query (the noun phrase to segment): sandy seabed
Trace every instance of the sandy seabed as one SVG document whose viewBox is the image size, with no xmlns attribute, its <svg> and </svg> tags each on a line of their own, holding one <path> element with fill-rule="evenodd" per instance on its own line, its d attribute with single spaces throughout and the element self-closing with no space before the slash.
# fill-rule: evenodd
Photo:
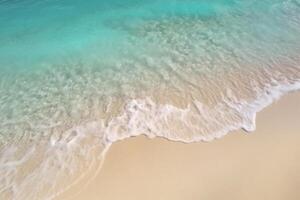
<svg viewBox="0 0 300 200">
<path fill-rule="evenodd" d="M 257 117 L 257 131 L 246 135 L 243 131 L 237 131 L 215 141 L 187 144 L 172 142 L 159 138 L 151 139 L 141 136 L 124 140 L 113 144 L 106 156 L 102 169 L 90 183 L 69 191 L 67 195 L 62 195 L 56 199 L 93 200 L 164 200 L 168 199 L 177 200 L 198 200 L 202 199 L 209 200 L 296 200 L 300 200 L 300 92 L 287 95 L 262 111 Z M 79 188 L 83 191 L 74 197 L 70 198 L 70 194 L 79 192 Z"/>
</svg>

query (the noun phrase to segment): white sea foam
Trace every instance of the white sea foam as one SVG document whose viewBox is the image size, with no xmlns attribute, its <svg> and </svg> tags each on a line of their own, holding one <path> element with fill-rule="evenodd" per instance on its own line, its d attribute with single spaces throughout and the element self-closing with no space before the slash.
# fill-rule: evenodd
<svg viewBox="0 0 300 200">
<path fill-rule="evenodd" d="M 280 85 L 264 88 L 256 99 L 251 102 L 242 101 L 233 103 L 225 99 L 220 103 L 212 108 L 210 108 L 198 101 L 193 102 L 197 109 L 198 113 L 191 110 L 191 104 L 185 108 L 179 108 L 173 105 L 168 104 L 164 105 L 160 105 L 153 102 L 150 98 L 144 99 L 135 99 L 128 103 L 122 115 L 112 119 L 105 130 L 105 140 L 110 142 L 110 143 L 127 138 L 143 134 L 151 138 L 156 137 L 162 137 L 171 140 L 184 142 L 188 143 L 202 141 L 210 141 L 216 138 L 219 138 L 234 130 L 243 129 L 248 132 L 254 131 L 256 126 L 255 122 L 257 113 L 280 98 L 283 95 L 289 92 L 299 90 L 300 88 L 300 82 L 290 84 Z M 239 120 L 235 121 L 226 120 L 224 112 L 233 113 L 237 116 Z M 178 125 L 186 128 L 174 130 L 172 132 L 172 127 Z M 221 119 L 217 120 L 215 116 L 220 115 Z M 191 123 L 191 118 L 194 118 L 194 123 Z"/>
</svg>

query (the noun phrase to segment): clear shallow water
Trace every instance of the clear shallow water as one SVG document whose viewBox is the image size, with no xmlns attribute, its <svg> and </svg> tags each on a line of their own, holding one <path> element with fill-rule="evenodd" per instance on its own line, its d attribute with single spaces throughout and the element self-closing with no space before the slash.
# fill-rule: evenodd
<svg viewBox="0 0 300 200">
<path fill-rule="evenodd" d="M 296 0 L 267 0 L 262 2 L 254 0 L 220 0 L 150 1 L 146 0 L 110 1 L 27 0 L 9 1 L 1 0 L 0 5 L 0 189 L 0 199 L 50 199 L 65 189 L 67 185 L 75 184 L 86 176 L 100 165 L 105 152 L 112 142 L 136 135 L 145 134 L 151 137 L 159 136 L 178 141 L 191 142 L 203 140 L 207 141 L 224 135 L 230 131 L 242 128 L 249 131 L 255 130 L 255 114 L 283 94 L 300 88 L 300 2 Z"/>
</svg>

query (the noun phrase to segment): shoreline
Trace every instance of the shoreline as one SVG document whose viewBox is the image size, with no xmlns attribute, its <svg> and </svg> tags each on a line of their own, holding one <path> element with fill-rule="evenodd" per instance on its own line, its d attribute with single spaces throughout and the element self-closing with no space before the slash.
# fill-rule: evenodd
<svg viewBox="0 0 300 200">
<path fill-rule="evenodd" d="M 149 195 L 144 194 L 145 186 L 152 187 L 160 189 L 155 187 L 159 182 L 153 178 L 155 173 L 151 175 L 146 172 L 143 179 L 139 179 L 139 172 L 142 170 L 150 171 L 155 169 L 157 175 L 161 174 L 164 167 L 159 165 L 157 161 L 161 161 L 162 153 L 164 159 L 169 159 L 170 163 L 177 161 L 173 154 L 179 154 L 179 157 L 184 160 L 186 155 L 190 160 L 192 156 L 187 156 L 190 154 L 194 155 L 193 161 L 189 160 L 183 168 L 189 170 L 187 166 L 194 165 L 199 165 L 203 160 L 197 158 L 197 152 L 202 155 L 197 149 L 204 149 L 209 155 L 213 148 L 219 149 L 228 146 L 229 144 L 234 145 L 229 148 L 242 147 L 240 143 L 254 142 L 259 148 L 263 148 L 262 140 L 268 144 L 265 145 L 275 147 L 279 144 L 270 144 L 270 135 L 265 134 L 270 131 L 274 138 L 279 141 L 285 138 L 284 140 L 293 139 L 289 142 L 296 141 L 296 138 L 300 139 L 300 134 L 293 134 L 300 131 L 300 125 L 297 125 L 297 116 L 300 117 L 300 110 L 297 105 L 300 100 L 300 92 L 296 91 L 289 94 L 285 95 L 271 105 L 266 107 L 263 111 L 259 112 L 257 116 L 257 130 L 252 133 L 245 133 L 240 130 L 230 133 L 221 139 L 218 139 L 211 142 L 202 142 L 189 144 L 174 142 L 161 138 L 149 139 L 144 136 L 134 137 L 123 141 L 119 141 L 112 145 L 107 153 L 103 166 L 99 173 L 79 195 L 72 199 L 78 200 L 85 199 L 107 199 L 112 200 L 121 198 L 126 199 L 136 199 L 141 198 L 148 199 Z M 149 151 L 154 148 L 157 151 L 161 148 L 162 152 L 154 152 L 151 156 L 156 159 L 150 166 L 146 166 Z M 122 185 L 133 193 L 117 196 L 125 190 L 119 187 L 120 183 L 126 180 L 128 185 Z M 300 147 L 294 153 L 299 156 L 295 163 L 300 166 Z M 162 182 L 174 182 L 174 177 L 170 176 Z M 153 189 L 153 193 L 151 197 L 160 199 L 157 192 Z M 137 176 L 129 169 L 136 168 Z M 187 184 L 197 188 L 198 184 L 188 183 Z M 290 133 L 283 137 L 282 131 L 286 131 Z M 169 188 L 168 191 L 176 193 L 177 189 L 173 190 Z M 176 196 L 171 195 L 173 199 L 182 199 Z M 284 119 L 281 124 L 277 122 L 284 117 Z M 177 172 L 182 175 L 187 172 L 181 171 Z M 156 184 L 146 184 L 147 180 Z M 251 151 L 251 149 L 244 148 L 243 151 Z M 291 148 L 291 146 L 285 144 L 285 148 Z M 145 152 L 145 157 L 140 153 L 135 152 Z M 143 183 L 136 184 L 136 179 Z M 228 162 L 225 158 L 221 158 L 224 162 Z M 297 186 L 300 186 L 300 176 L 298 182 Z M 137 188 L 135 192 L 132 191 L 133 188 Z M 285 116 L 277 116 L 281 113 Z M 130 158 L 131 153 L 135 156 Z M 274 127 L 269 126 L 274 123 Z M 300 169 L 295 171 L 300 173 Z M 184 189 L 181 194 L 185 194 Z M 196 170 L 192 167 L 191 171 Z M 203 190 L 201 194 L 206 193 Z M 296 194 L 298 199 L 300 195 Z M 130 176 L 133 180 L 131 182 Z M 128 160 L 125 159 L 129 156 Z M 118 176 L 115 175 L 117 172 Z"/>
</svg>

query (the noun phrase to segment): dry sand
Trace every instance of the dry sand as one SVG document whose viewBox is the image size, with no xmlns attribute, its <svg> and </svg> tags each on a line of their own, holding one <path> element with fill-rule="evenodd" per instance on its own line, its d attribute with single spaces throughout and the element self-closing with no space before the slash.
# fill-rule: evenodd
<svg viewBox="0 0 300 200">
<path fill-rule="evenodd" d="M 125 140 L 112 145 L 108 153 L 101 171 L 97 176 L 74 200 L 203 200 L 300 200 L 300 93 L 298 92 L 284 97 L 257 115 L 257 130 L 250 134 L 246 134 L 242 131 L 238 131 L 213 142 L 188 144 L 170 142 L 163 139 L 148 139 L 142 136 Z"/>
</svg>

